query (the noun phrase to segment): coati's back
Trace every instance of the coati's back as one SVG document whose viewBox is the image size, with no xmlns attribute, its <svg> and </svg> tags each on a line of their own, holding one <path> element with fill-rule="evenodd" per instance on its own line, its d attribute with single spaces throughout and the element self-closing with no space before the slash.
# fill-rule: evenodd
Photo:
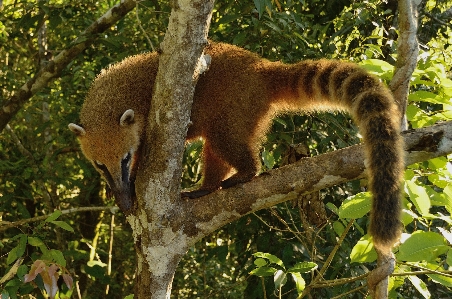
<svg viewBox="0 0 452 299">
<path fill-rule="evenodd" d="M 251 180 L 260 168 L 259 148 L 275 114 L 294 111 L 299 113 L 324 109 L 333 110 L 347 110 L 360 127 L 360 131 L 364 138 L 371 190 L 374 197 L 371 224 L 371 233 L 379 249 L 389 250 L 400 235 L 400 183 L 403 169 L 402 143 L 399 132 L 400 113 L 390 92 L 379 80 L 353 64 L 329 60 L 307 61 L 290 65 L 266 60 L 250 52 L 231 45 L 215 43 L 205 48 L 205 52 L 212 57 L 209 70 L 201 75 L 196 87 L 191 116 L 192 124 L 189 128 L 187 138 L 203 137 L 203 181 L 200 190 L 185 194 L 191 197 L 200 197 L 221 187 L 225 188 Z M 157 54 L 145 54 L 129 58 L 110 68 L 96 79 L 82 108 L 80 126 L 71 123 L 70 127 L 79 137 L 83 151 L 104 176 L 114 192 L 118 205 L 127 212 L 132 203 L 134 174 L 147 115 L 151 104 L 152 91 L 158 65 Z"/>
</svg>

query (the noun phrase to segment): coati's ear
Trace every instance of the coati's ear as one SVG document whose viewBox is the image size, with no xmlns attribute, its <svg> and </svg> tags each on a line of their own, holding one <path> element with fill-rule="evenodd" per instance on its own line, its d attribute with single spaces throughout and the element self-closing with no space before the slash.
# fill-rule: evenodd
<svg viewBox="0 0 452 299">
<path fill-rule="evenodd" d="M 84 136 L 86 133 L 85 129 L 82 127 L 73 123 L 70 123 L 68 126 L 70 130 L 78 136 Z"/>
<path fill-rule="evenodd" d="M 120 119 L 120 126 L 124 126 L 132 124 L 134 121 L 134 111 L 131 109 L 127 109 L 123 114 Z"/>
</svg>

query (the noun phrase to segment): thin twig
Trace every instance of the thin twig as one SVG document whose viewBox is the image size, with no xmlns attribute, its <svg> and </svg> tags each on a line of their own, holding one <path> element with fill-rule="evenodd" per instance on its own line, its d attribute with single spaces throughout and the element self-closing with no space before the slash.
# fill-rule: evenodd
<svg viewBox="0 0 452 299">
<path fill-rule="evenodd" d="M 111 216 L 110 231 L 110 235 L 109 250 L 108 255 L 107 272 L 107 276 L 111 276 L 112 255 L 113 245 L 114 236 L 115 216 L 113 213 Z M 107 284 L 106 291 L 106 295 L 108 295 L 110 286 L 110 284 Z"/>
<path fill-rule="evenodd" d="M 34 222 L 41 221 L 46 219 L 51 215 L 49 214 L 45 215 L 44 215 L 12 222 L 6 221 L 0 221 L 0 232 L 10 228 L 19 226 Z M 63 215 L 81 212 L 92 211 L 99 211 L 110 210 L 111 213 L 115 213 L 120 209 L 116 206 L 104 206 L 102 207 L 83 207 L 73 208 L 65 210 L 61 210 L 62 214 Z"/>
<path fill-rule="evenodd" d="M 347 292 L 331 298 L 332 299 L 337 299 L 343 297 L 347 295 L 355 292 L 361 289 L 366 288 L 366 285 L 362 285 Z"/>
<path fill-rule="evenodd" d="M 141 21 L 139 18 L 139 15 L 138 6 L 141 1 L 137 1 L 135 11 L 136 12 L 136 16 L 137 22 L 139 27 L 143 33 L 143 34 L 147 40 L 153 52 L 155 51 L 155 49 L 152 42 L 151 41 L 145 30 L 142 26 Z"/>
<path fill-rule="evenodd" d="M 311 288 L 318 283 L 320 279 L 322 279 L 324 274 L 328 268 L 334 257 L 337 251 L 340 247 L 348 232 L 352 226 L 354 222 L 353 218 L 348 224 L 338 241 L 338 242 L 335 246 L 325 262 L 323 266 L 319 271 L 317 275 L 309 285 L 303 291 L 303 293 L 296 299 L 300 299 L 302 298 L 310 292 Z"/>
</svg>

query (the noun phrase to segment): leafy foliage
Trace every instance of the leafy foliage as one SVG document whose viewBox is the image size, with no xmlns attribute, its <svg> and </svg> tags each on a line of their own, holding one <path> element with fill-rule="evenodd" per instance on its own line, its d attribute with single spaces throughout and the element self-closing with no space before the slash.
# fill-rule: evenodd
<svg viewBox="0 0 452 299">
<path fill-rule="evenodd" d="M 54 295 L 60 298 L 76 297 L 69 278 L 76 280 L 81 298 L 123 298 L 132 293 L 135 266 L 133 240 L 123 215 L 96 211 L 86 211 L 62 215 L 60 211 L 68 208 L 113 205 L 105 196 L 103 183 L 97 173 L 81 154 L 67 124 L 78 120 L 78 112 L 91 82 L 100 70 L 127 56 L 157 48 L 164 35 L 170 10 L 168 1 L 138 1 L 136 9 L 99 37 L 90 48 L 73 60 L 60 76 L 30 100 L 0 136 L 0 215 L 2 224 L 49 214 L 47 219 L 3 230 L 0 242 L 0 283 L 3 297 L 20 298 L 31 295 L 37 298 Z M 324 190 L 318 195 L 325 202 L 327 223 L 317 227 L 310 224 L 300 203 L 301 199 L 252 214 L 226 226 L 192 247 L 181 262 L 174 278 L 173 295 L 178 298 L 295 298 L 309 287 L 320 270 L 326 282 L 322 288 L 308 289 L 312 298 L 331 298 L 341 295 L 352 298 L 365 298 L 364 280 L 334 281 L 338 278 L 361 277 L 375 266 L 375 254 L 371 239 L 367 234 L 369 200 L 364 179 Z M 326 57 L 356 61 L 388 83 L 392 76 L 397 40 L 393 3 L 376 0 L 364 1 L 286 1 L 272 0 L 236 1 L 217 1 L 211 27 L 210 37 L 215 40 L 237 44 L 272 60 L 294 62 L 301 59 Z M 451 241 L 452 172 L 450 156 L 408 166 L 406 173 L 403 219 L 404 237 L 396 252 L 397 262 L 396 275 L 390 279 L 390 298 L 448 297 L 452 286 L 449 267 L 452 263 Z M 68 47 L 75 38 L 112 5 L 112 1 L 4 1 L 0 9 L 0 93 L 2 103 L 18 92 L 21 86 L 55 55 Z M 421 6 L 419 38 L 423 44 L 416 71 L 412 79 L 407 116 L 411 128 L 419 128 L 452 118 L 451 44 L 452 28 L 445 12 L 452 6 L 452 2 L 427 0 Z M 315 155 L 358 143 L 360 138 L 354 125 L 347 116 L 324 113 L 301 116 L 278 116 L 262 150 L 263 171 L 291 162 L 294 145 L 302 145 L 306 155 Z M 188 188 L 200 180 L 200 142 L 187 145 L 184 158 L 185 170 L 182 179 L 183 186 Z"/>
</svg>

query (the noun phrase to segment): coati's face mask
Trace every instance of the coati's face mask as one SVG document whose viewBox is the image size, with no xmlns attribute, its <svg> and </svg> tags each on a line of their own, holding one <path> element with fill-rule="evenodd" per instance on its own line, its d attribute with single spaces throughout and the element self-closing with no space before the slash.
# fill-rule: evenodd
<svg viewBox="0 0 452 299">
<path fill-rule="evenodd" d="M 123 212 L 127 214 L 131 209 L 136 198 L 134 181 L 135 183 L 137 161 L 140 143 L 140 127 L 136 121 L 134 111 L 130 109 L 124 112 L 117 125 L 101 128 L 97 127 L 93 128 L 84 128 L 83 125 L 69 124 L 69 128 L 77 135 L 84 155 L 89 159 L 97 170 L 104 178 L 108 184 L 107 193 L 108 197 L 114 196 L 116 203 Z"/>
</svg>

